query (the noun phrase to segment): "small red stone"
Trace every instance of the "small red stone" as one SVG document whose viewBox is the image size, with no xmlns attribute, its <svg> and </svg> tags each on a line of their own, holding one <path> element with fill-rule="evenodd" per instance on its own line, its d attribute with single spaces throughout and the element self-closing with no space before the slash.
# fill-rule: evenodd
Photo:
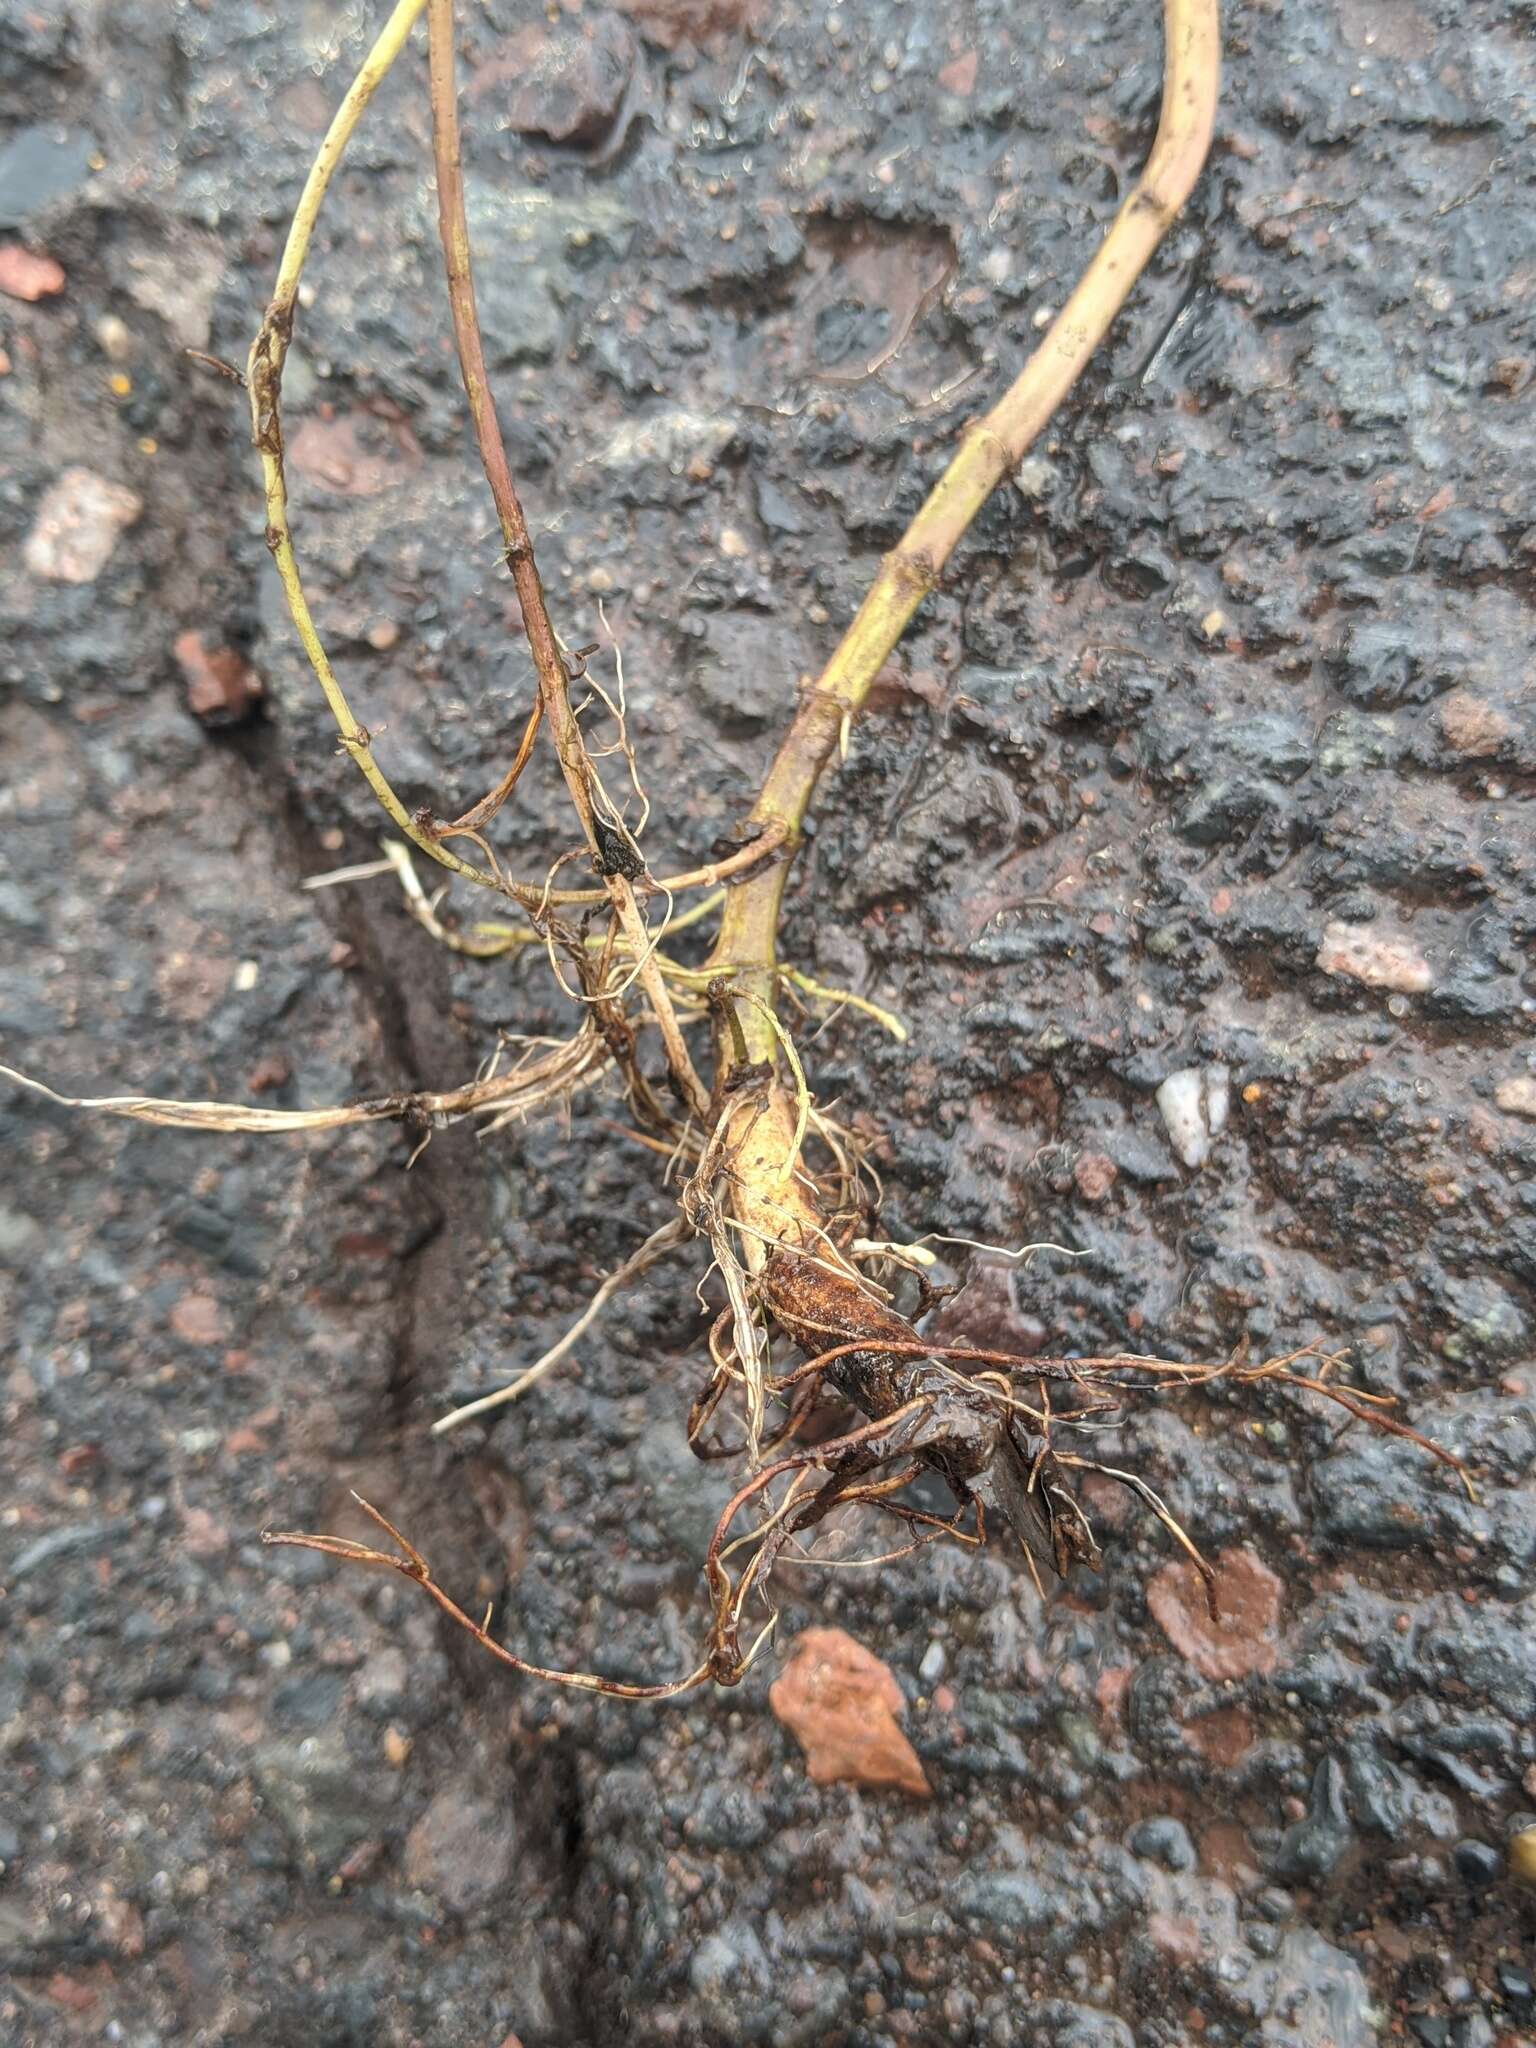
<svg viewBox="0 0 1536 2048">
<path fill-rule="evenodd" d="M 200 634 L 189 629 L 178 636 L 173 644 L 173 652 L 185 680 L 187 707 L 207 726 L 222 726 L 238 722 L 248 715 L 263 694 L 262 681 L 242 655 L 229 646 L 208 647 Z"/>
<path fill-rule="evenodd" d="M 1246 1549 L 1228 1549 L 1217 1557 L 1215 1590 L 1217 1615 L 1213 1620 L 1207 1606 L 1203 1581 L 1192 1562 L 1181 1560 L 1165 1565 L 1147 1585 L 1148 1607 L 1174 1647 L 1206 1678 L 1217 1681 L 1272 1671 L 1278 1658 L 1277 1636 L 1282 1586 L 1277 1574 Z"/>
<path fill-rule="evenodd" d="M 805 1754 L 810 1777 L 817 1783 L 851 1782 L 871 1786 L 894 1786 L 918 1798 L 931 1798 L 931 1789 L 915 1751 L 897 1723 L 896 1714 L 904 1708 L 903 1695 L 888 1667 L 842 1629 L 813 1627 L 797 1637 L 789 1663 L 768 1692 L 773 1714 L 792 1731 Z"/>
<path fill-rule="evenodd" d="M 30 303 L 62 293 L 66 282 L 65 271 L 52 257 L 36 254 L 16 244 L 0 244 L 0 291 L 12 298 Z"/>
</svg>

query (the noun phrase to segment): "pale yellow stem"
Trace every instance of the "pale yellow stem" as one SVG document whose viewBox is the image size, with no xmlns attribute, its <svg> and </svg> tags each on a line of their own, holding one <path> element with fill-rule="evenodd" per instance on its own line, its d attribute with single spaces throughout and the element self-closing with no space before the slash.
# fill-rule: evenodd
<svg viewBox="0 0 1536 2048">
<path fill-rule="evenodd" d="M 816 782 L 916 609 L 937 586 L 941 569 L 985 500 L 1018 463 L 1059 406 L 1114 321 L 1134 284 L 1195 184 L 1210 145 L 1219 81 L 1220 44 L 1217 0 L 1165 0 L 1165 73 L 1159 129 L 1143 173 L 1076 287 L 1011 388 L 993 409 L 966 431 L 958 451 L 895 550 L 885 558 L 872 587 L 814 689 L 806 692 L 750 815 L 756 828 L 783 831 L 786 856 L 730 892 L 712 962 L 721 973 L 735 971 L 761 1000 L 771 1000 L 777 924 L 787 868 Z M 744 1016 L 749 1060 L 772 1058 L 775 1038 L 760 1014 Z"/>
<path fill-rule="evenodd" d="M 408 40 L 427 0 L 399 0 L 348 89 L 315 158 L 291 223 L 272 298 L 248 360 L 247 379 L 254 442 L 261 461 L 267 509 L 267 540 L 295 629 L 336 724 L 343 750 L 351 756 L 389 818 L 420 850 L 443 866 L 502 893 L 509 893 L 497 876 L 465 862 L 435 839 L 406 809 L 375 758 L 371 735 L 352 710 L 314 624 L 297 561 L 289 519 L 280 408 L 282 374 L 292 335 L 300 281 L 326 190 L 362 114 Z"/>
</svg>

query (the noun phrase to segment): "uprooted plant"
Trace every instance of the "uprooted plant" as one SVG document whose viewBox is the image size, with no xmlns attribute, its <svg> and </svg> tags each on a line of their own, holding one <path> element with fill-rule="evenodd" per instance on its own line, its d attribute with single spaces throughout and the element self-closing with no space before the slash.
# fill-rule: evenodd
<svg viewBox="0 0 1536 2048">
<path fill-rule="evenodd" d="M 877 674 L 985 499 L 1017 465 L 1092 355 L 1199 175 L 1211 137 L 1218 73 L 1217 0 L 1165 0 L 1166 66 L 1160 125 L 1147 166 L 1082 278 L 1009 392 L 971 427 L 813 686 L 806 687 L 733 852 L 703 867 L 657 879 L 640 844 L 649 811 L 628 727 L 621 671 L 611 695 L 555 631 L 501 435 L 482 352 L 467 234 L 456 103 L 453 0 L 399 0 L 336 114 L 300 198 L 269 305 L 244 374 L 267 499 L 267 539 L 299 637 L 349 753 L 400 836 L 385 849 L 412 913 L 438 941 L 483 958 L 540 945 L 581 1019 L 571 1039 L 443 1093 L 411 1093 L 305 1112 L 114 1096 L 70 1105 L 185 1128 L 279 1133 L 393 1119 L 426 1141 L 435 1127 L 473 1116 L 489 1131 L 615 1075 L 643 1142 L 681 1175 L 680 1213 L 606 1281 L 568 1336 L 514 1382 L 438 1420 L 438 1434 L 521 1395 L 557 1364 L 612 1295 L 664 1255 L 703 1239 L 725 1301 L 707 1330 L 708 1376 L 687 1420 L 688 1441 L 700 1458 L 741 1460 L 745 1475 L 720 1517 L 703 1563 L 713 1616 L 697 1668 L 671 1682 L 643 1685 L 535 1666 L 518 1657 L 448 1597 L 417 1550 L 375 1509 L 362 1504 L 396 1548 L 292 1531 L 267 1536 L 409 1577 L 490 1653 L 518 1671 L 621 1697 L 666 1697 L 742 1677 L 772 1623 L 747 1624 L 776 1559 L 834 1510 L 868 1504 L 901 1526 L 893 1558 L 940 1537 L 980 1544 L 990 1515 L 1016 1532 L 1032 1571 L 1098 1564 L 1098 1547 L 1076 1483 L 1091 1473 L 1129 1488 L 1192 1559 L 1214 1600 L 1212 1573 L 1166 1504 L 1140 1475 L 1085 1454 L 1091 1431 L 1143 1394 L 1172 1386 L 1277 1384 L 1321 1397 L 1461 1469 L 1458 1462 L 1388 1413 L 1384 1398 L 1334 1381 L 1340 1360 L 1308 1349 L 1277 1359 L 1179 1363 L 1144 1357 L 1027 1357 L 925 1339 L 917 1325 L 933 1298 L 921 1250 L 880 1238 L 877 1189 L 855 1137 L 818 1106 L 782 1012 L 785 998 L 851 1001 L 900 1034 L 901 1026 L 871 1004 L 824 988 L 778 960 L 776 937 L 785 883 L 820 776 L 840 750 Z M 281 388 L 308 247 L 327 185 L 366 106 L 423 13 L 427 16 L 433 149 L 448 294 L 464 389 L 535 671 L 537 693 L 503 779 L 487 796 L 450 820 L 402 804 L 338 682 L 308 607 L 288 515 Z M 583 840 L 538 883 L 506 876 L 487 833 L 532 758 L 541 724 L 548 732 Z M 418 855 L 506 902 L 515 922 L 444 917 L 416 873 Z M 664 949 L 670 935 L 719 911 L 719 932 L 703 968 L 684 967 Z M 829 1395 L 864 1417 L 857 1427 L 808 1443 L 806 1424 Z M 915 1505 L 909 1486 L 925 1469 L 943 1477 L 957 1505 L 948 1519 Z M 890 1280 L 902 1264 L 918 1275 L 922 1307 L 913 1319 L 898 1313 Z M 590 746 L 582 715 L 600 705 L 613 724 L 610 745 Z M 596 884 L 556 887 L 562 869 L 585 858 Z M 707 1082 L 689 1044 L 692 1027 L 708 1032 Z M 626 788 L 611 793 L 601 763 L 621 762 Z M 675 902 L 694 889 L 710 892 L 685 912 Z"/>
</svg>

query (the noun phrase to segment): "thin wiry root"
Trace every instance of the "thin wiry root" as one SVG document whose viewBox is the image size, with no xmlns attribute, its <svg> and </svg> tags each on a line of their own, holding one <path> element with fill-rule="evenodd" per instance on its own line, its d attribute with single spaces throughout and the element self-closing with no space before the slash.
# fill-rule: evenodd
<svg viewBox="0 0 1536 2048">
<path fill-rule="evenodd" d="M 921 1245 L 931 1242 L 968 1248 L 1020 1264 L 1026 1269 L 1035 1256 L 1041 1253 L 1050 1253 L 1070 1259 L 1080 1259 L 1090 1256 L 1089 1252 L 1064 1246 L 1050 1241 L 1029 1242 L 1012 1249 L 1003 1246 L 930 1231 L 916 1242 Z"/>
<path fill-rule="evenodd" d="M 624 758 L 631 786 L 641 810 L 630 835 L 638 840 L 650 818 L 651 806 L 649 797 L 642 783 L 634 748 L 629 733 L 626 683 L 622 649 L 600 600 L 597 607 L 600 621 L 613 650 L 615 673 L 615 694 L 612 698 L 596 678 L 588 673 L 585 678 L 594 692 L 601 700 L 614 721 L 616 737 L 611 747 L 603 752 L 619 751 Z M 589 748 L 588 759 L 595 758 Z"/>
<path fill-rule="evenodd" d="M 304 1548 L 350 1563 L 392 1571 L 422 1588 L 444 1614 L 501 1663 L 520 1674 L 575 1689 L 630 1700 L 666 1700 L 687 1694 L 709 1681 L 714 1674 L 707 1661 L 682 1678 L 659 1684 L 636 1685 L 589 1673 L 560 1671 L 521 1659 L 489 1635 L 490 1609 L 482 1623 L 476 1623 L 434 1580 L 426 1560 L 378 1510 L 354 1492 L 355 1504 L 397 1545 L 398 1555 L 346 1538 L 293 1531 L 262 1531 L 264 1545 Z M 759 1647 L 755 1645 L 741 1666 L 744 1671 Z"/>
<path fill-rule="evenodd" d="M 841 1008 L 851 1008 L 873 1018 L 899 1043 L 906 1043 L 910 1035 L 908 1025 L 891 1010 L 851 991 L 837 988 L 821 983 L 800 970 L 779 966 L 776 970 L 778 980 L 783 985 L 830 1007 L 830 1015 L 834 1017 Z"/>
<path fill-rule="evenodd" d="M 392 1571 L 422 1587 L 441 1611 L 503 1665 L 523 1675 L 618 1698 L 663 1700 L 682 1696 L 707 1683 L 737 1684 L 770 1639 L 777 1619 L 772 1609 L 744 1655 L 740 1646 L 743 1617 L 754 1595 L 766 1602 L 768 1580 L 778 1561 L 822 1569 L 865 1569 L 892 1563 L 944 1537 L 974 1546 L 986 1540 L 982 1498 L 965 1492 L 952 1517 L 939 1516 L 897 1497 L 946 1443 L 944 1394 L 931 1391 L 830 1441 L 759 1464 L 732 1496 L 718 1518 L 704 1561 L 712 1613 L 707 1652 L 683 1678 L 643 1686 L 534 1664 L 511 1653 L 490 1635 L 491 1612 L 478 1624 L 435 1583 L 425 1559 L 374 1507 L 358 1504 L 395 1544 L 397 1555 L 348 1538 L 292 1532 L 264 1533 L 263 1541 L 309 1548 L 346 1562 Z M 1290 1370 L 1300 1354 L 1263 1362 L 1180 1367 L 1148 1358 L 1028 1359 L 975 1347 L 926 1345 L 914 1337 L 911 1349 L 947 1366 L 962 1393 L 996 1399 L 1002 1413 L 1024 1415 L 1031 1425 L 1026 1493 L 1058 1543 L 1057 1557 L 1097 1564 L 1098 1551 L 1082 1508 L 1060 1480 L 1063 1470 L 1097 1474 L 1132 1491 L 1157 1519 L 1198 1570 L 1212 1617 L 1218 1616 L 1216 1574 L 1159 1493 L 1139 1474 L 1105 1461 L 1051 1448 L 1051 1431 L 1075 1426 L 1080 1411 L 1051 1412 L 1047 1384 L 1067 1383 L 1089 1397 L 1150 1391 L 1156 1384 L 1199 1386 L 1225 1377 L 1243 1383 L 1269 1380 L 1338 1396 L 1326 1377 L 1339 1360 L 1325 1357 L 1314 1375 Z M 833 1511 L 863 1506 L 892 1515 L 908 1529 L 908 1541 L 889 1551 L 860 1558 L 815 1557 L 798 1540 Z M 775 1398 L 794 1390 L 791 1419 L 776 1443 L 786 1442 L 812 1410 L 823 1374 L 837 1359 L 868 1348 L 865 1340 L 845 1340 L 764 1387 Z M 699 1444 L 700 1431 L 728 1385 L 745 1377 L 720 1340 L 728 1310 L 710 1335 L 717 1376 L 695 1407 L 689 1438 L 702 1455 L 720 1455 Z M 1380 1424 L 1379 1396 L 1361 1395 L 1345 1404 L 1362 1419 Z M 1039 1406 L 1021 1401 L 1012 1389 L 1019 1380 L 1039 1386 Z M 964 1374 L 955 1363 L 1002 1363 L 1002 1370 Z M 631 1263 L 666 1248 L 652 1238 Z M 1454 1456 L 1416 1437 L 1444 1461 L 1462 1469 Z M 1034 1552 L 1026 1545 L 1025 1559 L 1039 1586 Z M 758 1516 L 752 1528 L 739 1528 L 749 1508 Z"/>
<path fill-rule="evenodd" d="M 1098 1474 L 1126 1487 L 1142 1501 L 1190 1558 L 1201 1578 L 1208 1610 L 1213 1620 L 1219 1619 L 1215 1593 L 1216 1577 L 1212 1568 L 1158 1493 L 1143 1479 L 1133 1472 L 1060 1451 L 1057 1460 L 1065 1466 Z"/>
<path fill-rule="evenodd" d="M 582 1314 L 560 1339 L 512 1382 L 456 1409 L 432 1423 L 432 1435 L 442 1435 L 479 1416 L 517 1400 L 568 1355 L 613 1295 L 686 1240 L 690 1233 L 680 1219 L 673 1219 L 649 1236 L 634 1254 L 600 1284 Z"/>
<path fill-rule="evenodd" d="M 68 1109 L 180 1129 L 234 1133 L 289 1134 L 392 1121 L 428 1132 L 474 1115 L 494 1117 L 492 1128 L 566 1098 L 578 1087 L 595 1080 L 611 1063 L 601 1035 L 589 1024 L 541 1058 L 520 1065 L 506 1074 L 480 1079 L 454 1090 L 403 1092 L 310 1110 L 275 1109 L 221 1101 L 168 1099 L 134 1095 L 79 1098 L 66 1095 L 15 1069 L 0 1064 L 0 1076 Z"/>
<path fill-rule="evenodd" d="M 1387 1412 L 1395 1397 L 1359 1389 L 1344 1389 L 1334 1385 L 1327 1375 L 1346 1361 L 1347 1352 L 1327 1354 L 1315 1343 L 1269 1360 L 1251 1362 L 1239 1356 L 1217 1364 L 1187 1364 L 1147 1358 L 1128 1358 L 1118 1361 L 1092 1361 L 1094 1365 L 1119 1363 L 1166 1382 L 1195 1386 L 1224 1379 L 1242 1387 L 1270 1382 L 1326 1398 L 1357 1419 L 1410 1442 L 1431 1457 L 1455 1470 L 1470 1500 L 1477 1498 L 1467 1462 Z M 1321 1365 L 1316 1375 L 1291 1370 L 1298 1361 L 1316 1357 Z M 1151 1391 L 1145 1386 L 1134 1391 Z"/>
</svg>

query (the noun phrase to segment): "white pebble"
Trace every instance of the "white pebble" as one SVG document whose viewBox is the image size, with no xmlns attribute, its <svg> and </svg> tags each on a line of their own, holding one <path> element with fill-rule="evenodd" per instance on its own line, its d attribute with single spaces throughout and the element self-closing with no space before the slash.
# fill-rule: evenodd
<svg viewBox="0 0 1536 2048">
<path fill-rule="evenodd" d="M 1226 1065 L 1214 1063 L 1203 1068 L 1182 1069 L 1167 1078 L 1156 1091 L 1156 1100 L 1177 1156 L 1189 1168 L 1199 1168 L 1209 1158 L 1214 1138 L 1226 1126 L 1230 1097 L 1230 1075 Z"/>
<path fill-rule="evenodd" d="M 121 533 L 138 519 L 143 508 L 137 493 L 78 465 L 64 470 L 44 493 L 22 552 L 25 566 L 34 577 L 77 584 L 91 583 L 103 571 Z"/>
<path fill-rule="evenodd" d="M 1496 1087 L 1495 1099 L 1500 1109 L 1515 1115 L 1536 1120 L 1536 1075 L 1520 1075 L 1500 1081 Z"/>
</svg>

